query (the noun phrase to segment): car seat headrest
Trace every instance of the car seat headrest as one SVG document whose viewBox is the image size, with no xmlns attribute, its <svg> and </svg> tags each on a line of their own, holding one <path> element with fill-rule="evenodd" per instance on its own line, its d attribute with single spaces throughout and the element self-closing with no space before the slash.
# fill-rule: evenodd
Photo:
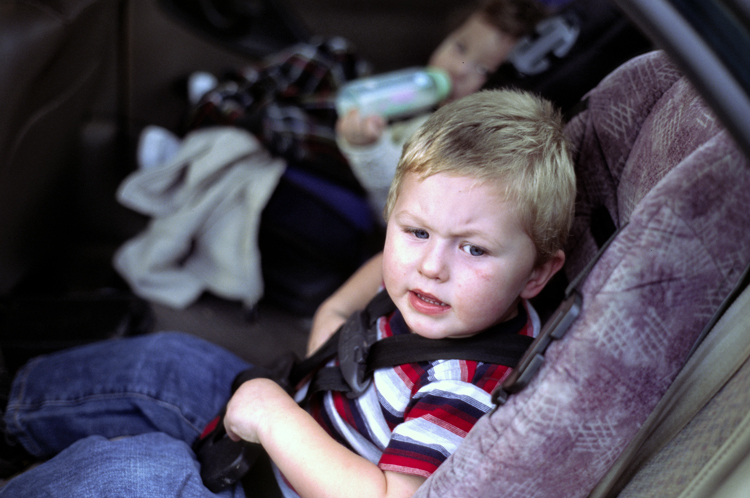
<svg viewBox="0 0 750 498">
<path fill-rule="evenodd" d="M 587 109 L 573 118 L 566 129 L 572 145 L 577 177 L 576 215 L 567 250 L 568 262 L 566 269 L 568 278 L 574 278 L 613 232 L 627 222 L 635 206 L 671 169 L 721 130 L 719 123 L 702 103 L 687 81 L 662 52 L 654 52 L 646 57 L 635 59 L 604 79 L 598 87 L 587 95 Z M 603 230 L 602 225 L 611 224 L 611 228 Z"/>
</svg>

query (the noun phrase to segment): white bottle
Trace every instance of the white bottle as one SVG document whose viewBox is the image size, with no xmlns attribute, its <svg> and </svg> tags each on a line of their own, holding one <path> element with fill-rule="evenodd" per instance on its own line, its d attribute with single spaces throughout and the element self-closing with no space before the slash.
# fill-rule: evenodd
<svg viewBox="0 0 750 498">
<path fill-rule="evenodd" d="M 348 83 L 341 88 L 336 99 L 336 108 L 339 116 L 344 116 L 351 108 L 357 108 L 362 116 L 377 115 L 392 119 L 414 115 L 427 110 L 439 103 L 449 95 L 451 90 L 451 80 L 446 72 L 433 68 L 411 68 L 360 79 Z"/>
</svg>

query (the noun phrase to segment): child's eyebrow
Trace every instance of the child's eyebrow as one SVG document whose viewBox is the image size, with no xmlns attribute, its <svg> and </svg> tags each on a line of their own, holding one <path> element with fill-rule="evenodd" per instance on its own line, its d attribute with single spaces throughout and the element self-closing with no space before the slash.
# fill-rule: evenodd
<svg viewBox="0 0 750 498">
<path fill-rule="evenodd" d="M 410 224 L 418 225 L 422 226 L 426 224 L 426 221 L 416 214 L 410 211 L 403 210 L 394 212 L 393 216 L 397 222 L 404 224 Z"/>
<path fill-rule="evenodd" d="M 468 229 L 458 231 L 451 233 L 452 237 L 457 238 L 473 239 L 478 240 L 479 245 L 489 245 L 493 247 L 500 247 L 502 244 L 500 238 L 484 231 Z"/>
<path fill-rule="evenodd" d="M 455 230 L 451 230 L 446 235 L 451 238 L 458 239 L 475 239 L 479 245 L 485 245 L 493 247 L 499 247 L 503 245 L 500 238 L 483 230 L 459 227 Z M 397 222 L 404 225 L 415 226 L 432 231 L 436 229 L 427 221 L 412 213 L 407 212 L 403 212 L 396 215 Z"/>
<path fill-rule="evenodd" d="M 478 244 L 490 247 L 500 247 L 504 245 L 500 237 L 483 230 L 470 228 L 459 227 L 458 229 L 450 231 L 447 235 L 452 238 L 465 239 L 478 239 Z M 392 215 L 397 223 L 414 227 L 424 228 L 430 231 L 434 230 L 432 224 L 417 213 L 410 211 L 405 210 L 394 212 Z"/>
</svg>

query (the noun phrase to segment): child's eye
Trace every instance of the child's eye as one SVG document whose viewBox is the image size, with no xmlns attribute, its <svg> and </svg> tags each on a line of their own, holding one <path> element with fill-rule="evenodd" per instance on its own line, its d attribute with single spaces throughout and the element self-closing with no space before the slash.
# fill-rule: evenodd
<svg viewBox="0 0 750 498">
<path fill-rule="evenodd" d="M 461 248 L 468 254 L 472 256 L 480 256 L 485 255 L 486 251 L 480 247 L 470 244 L 464 244 Z"/>
<path fill-rule="evenodd" d="M 414 228 L 409 228 L 405 229 L 406 232 L 413 235 L 417 238 L 422 239 L 426 239 L 430 236 L 429 235 L 426 230 L 422 229 Z"/>
</svg>

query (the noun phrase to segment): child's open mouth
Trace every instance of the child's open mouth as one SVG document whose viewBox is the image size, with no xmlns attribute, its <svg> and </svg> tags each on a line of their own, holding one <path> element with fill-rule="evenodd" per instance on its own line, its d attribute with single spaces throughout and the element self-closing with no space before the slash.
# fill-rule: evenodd
<svg viewBox="0 0 750 498">
<path fill-rule="evenodd" d="M 410 304 L 417 312 L 428 314 L 435 314 L 444 312 L 450 309 L 450 305 L 443 302 L 431 295 L 417 291 L 410 291 L 409 296 Z"/>
</svg>

